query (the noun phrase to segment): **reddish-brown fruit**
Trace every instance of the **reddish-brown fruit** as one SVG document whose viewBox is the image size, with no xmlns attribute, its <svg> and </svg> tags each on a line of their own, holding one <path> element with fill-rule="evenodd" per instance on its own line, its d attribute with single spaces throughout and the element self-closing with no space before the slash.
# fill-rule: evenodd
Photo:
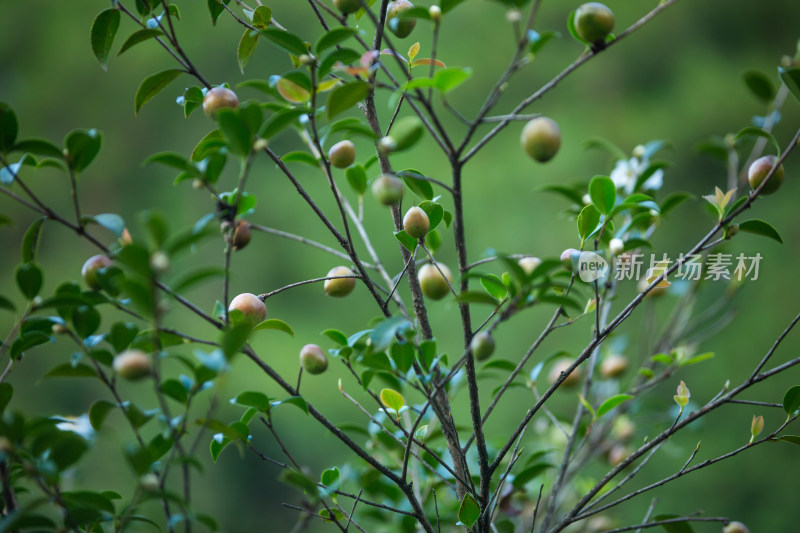
<svg viewBox="0 0 800 533">
<path fill-rule="evenodd" d="M 237 220 L 235 228 L 232 238 L 232 242 L 233 250 L 238 251 L 242 249 L 248 245 L 251 239 L 251 233 L 250 224 L 243 220 Z"/>
<path fill-rule="evenodd" d="M 121 377 L 126 380 L 135 381 L 143 378 L 150 374 L 151 370 L 151 364 L 150 359 L 147 354 L 139 350 L 132 349 L 121 353 L 114 357 L 112 366 L 115 372 Z"/>
<path fill-rule="evenodd" d="M 206 115 L 213 118 L 217 111 L 222 108 L 236 108 L 239 104 L 238 98 L 232 90 L 224 87 L 216 87 L 209 90 L 206 94 L 203 100 L 203 110 Z"/>
<path fill-rule="evenodd" d="M 265 320 L 267 313 L 266 307 L 263 301 L 255 295 L 250 293 L 243 293 L 236 296 L 230 303 L 228 311 L 231 312 L 237 310 L 243 314 L 246 321 L 254 325 L 259 323 Z"/>
</svg>

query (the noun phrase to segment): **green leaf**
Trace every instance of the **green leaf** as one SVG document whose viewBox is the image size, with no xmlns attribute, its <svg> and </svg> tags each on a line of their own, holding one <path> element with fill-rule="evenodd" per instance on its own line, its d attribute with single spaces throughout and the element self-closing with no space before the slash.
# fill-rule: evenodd
<svg viewBox="0 0 800 533">
<path fill-rule="evenodd" d="M 405 406 L 405 400 L 401 394 L 393 389 L 386 388 L 381 390 L 380 395 L 380 399 L 384 406 L 397 412 Z"/>
<path fill-rule="evenodd" d="M 418 243 L 417 239 L 414 238 L 409 235 L 404 230 L 400 230 L 393 233 L 395 237 L 409 252 L 413 253 Z"/>
<path fill-rule="evenodd" d="M 119 26 L 121 15 L 120 11 L 114 8 L 110 8 L 103 11 L 95 18 L 91 28 L 91 43 L 92 49 L 102 68 L 107 71 L 106 64 L 110 49 Z"/>
<path fill-rule="evenodd" d="M 235 355 L 245 344 L 252 329 L 252 325 L 245 321 L 230 327 L 221 334 L 221 340 L 220 344 L 224 354 L 229 359 Z"/>
<path fill-rule="evenodd" d="M 584 206 L 581 192 L 574 187 L 559 185 L 546 185 L 539 188 L 539 191 L 556 193 L 566 198 L 578 206 Z"/>
<path fill-rule="evenodd" d="M 229 0 L 207 0 L 207 4 L 212 20 L 212 24 L 216 24 L 219 17 L 225 9 L 223 3 L 226 5 L 231 1 Z"/>
<path fill-rule="evenodd" d="M 31 224 L 23 236 L 21 250 L 22 261 L 25 263 L 30 263 L 35 261 L 38 249 L 43 224 L 48 217 L 42 217 Z"/>
<path fill-rule="evenodd" d="M 355 192 L 359 195 L 363 195 L 367 189 L 367 175 L 363 166 L 359 164 L 356 164 L 349 167 L 345 170 L 345 175 L 348 182 Z"/>
<path fill-rule="evenodd" d="M 536 463 L 526 468 L 514 477 L 512 484 L 514 488 L 521 489 L 524 485 L 544 472 L 555 465 L 549 463 L 541 462 L 543 463 Z"/>
<path fill-rule="evenodd" d="M 107 229 L 117 237 L 121 237 L 125 228 L 125 223 L 121 216 L 113 213 L 106 213 L 92 216 L 88 218 Z"/>
<path fill-rule="evenodd" d="M 665 198 L 661 204 L 660 209 L 662 218 L 668 211 L 670 211 L 685 201 L 694 198 L 690 193 L 684 192 L 677 192 L 669 195 Z"/>
<path fill-rule="evenodd" d="M 297 56 L 308 53 L 308 49 L 305 43 L 296 35 L 290 32 L 272 27 L 261 30 L 261 34 L 275 44 Z"/>
<path fill-rule="evenodd" d="M 786 69 L 779 67 L 778 70 L 781 79 L 797 100 L 800 101 L 800 68 L 797 67 Z"/>
<path fill-rule="evenodd" d="M 313 496 L 317 494 L 317 486 L 315 482 L 303 474 L 294 470 L 289 469 L 282 471 L 278 478 L 282 482 L 296 487 L 306 492 L 309 496 Z"/>
<path fill-rule="evenodd" d="M 73 311 L 71 318 L 72 323 L 75 330 L 78 334 L 80 338 L 84 339 L 96 332 L 99 327 L 101 321 L 101 317 L 98 311 L 93 307 L 84 305 L 76 307 Z"/>
<path fill-rule="evenodd" d="M 288 404 L 293 405 L 297 407 L 307 415 L 309 414 L 308 405 L 305 399 L 300 396 L 294 396 L 283 400 L 277 401 L 272 401 L 271 404 L 272 407 L 277 407 L 281 405 Z"/>
<path fill-rule="evenodd" d="M 0 384 L 0 415 L 3 414 L 13 395 L 13 386 L 9 383 L 4 382 Z"/>
<path fill-rule="evenodd" d="M 247 64 L 256 50 L 260 34 L 257 30 L 245 29 L 237 48 L 237 58 L 239 67 L 242 73 L 244 73 L 244 69 Z"/>
<path fill-rule="evenodd" d="M 784 410 L 787 414 L 787 415 L 791 415 L 800 408 L 800 385 L 794 386 L 787 390 L 785 394 L 782 402 Z"/>
<path fill-rule="evenodd" d="M 770 141 L 777 151 L 779 157 L 781 153 L 781 148 L 776 138 L 769 132 L 754 126 L 748 126 L 738 132 L 735 138 L 737 141 L 742 138 L 752 136 L 762 137 Z"/>
<path fill-rule="evenodd" d="M 590 181 L 589 188 L 589 192 L 592 202 L 602 214 L 607 214 L 613 209 L 616 198 L 616 188 L 612 180 L 606 176 L 596 176 Z"/>
<path fill-rule="evenodd" d="M 160 30 L 154 29 L 142 29 L 132 33 L 123 44 L 118 53 L 120 55 L 137 44 L 153 38 L 159 37 L 164 34 Z"/>
<path fill-rule="evenodd" d="M 628 160 L 628 155 L 615 144 L 604 138 L 598 136 L 596 137 L 592 137 L 586 140 L 583 145 L 585 150 L 594 149 L 600 149 L 608 152 L 617 160 Z"/>
<path fill-rule="evenodd" d="M 253 11 L 252 23 L 256 28 L 263 29 L 267 27 L 271 21 L 272 17 L 272 13 L 270 8 L 264 5 L 260 5 Z"/>
<path fill-rule="evenodd" d="M 372 344 L 371 349 L 374 352 L 380 352 L 386 349 L 395 339 L 398 336 L 402 337 L 412 326 L 408 320 L 399 316 L 386 318 L 374 328 L 370 334 L 370 340 Z"/>
<path fill-rule="evenodd" d="M 16 307 L 11 300 L 1 295 L 0 296 L 0 309 L 4 309 L 12 312 L 16 311 Z"/>
<path fill-rule="evenodd" d="M 333 468 L 327 469 L 321 474 L 321 483 L 324 485 L 329 487 L 339 483 L 340 476 L 340 472 L 338 468 L 334 467 Z"/>
<path fill-rule="evenodd" d="M 252 407 L 262 412 L 268 412 L 271 408 L 270 399 L 263 393 L 252 391 L 246 391 L 238 394 L 238 395 L 230 401 L 235 404 L 248 407 Z"/>
<path fill-rule="evenodd" d="M 593 420 L 597 420 L 597 413 L 591 405 L 580 392 L 578 396 L 580 402 L 583 406 L 591 415 Z"/>
<path fill-rule="evenodd" d="M 43 281 L 43 274 L 40 268 L 35 263 L 23 263 L 17 267 L 15 275 L 17 284 L 21 292 L 30 300 L 37 296 L 41 288 Z"/>
<path fill-rule="evenodd" d="M 420 203 L 419 207 L 429 216 L 430 230 L 435 229 L 443 219 L 444 215 L 444 210 L 441 205 L 432 201 L 427 200 Z"/>
<path fill-rule="evenodd" d="M 269 330 L 275 330 L 282 331 L 289 334 L 289 335 L 294 336 L 294 332 L 292 328 L 285 322 L 281 320 L 277 319 L 268 319 L 258 324 L 252 331 Z"/>
<path fill-rule="evenodd" d="M 444 14 L 448 12 L 466 0 L 443 0 L 440 2 L 440 6 L 442 9 L 442 13 Z"/>
<path fill-rule="evenodd" d="M 105 400 L 97 400 L 90 407 L 88 415 L 92 428 L 98 431 L 101 429 L 104 422 L 109 413 L 117 406 L 115 404 Z"/>
<path fill-rule="evenodd" d="M 391 358 L 394 362 L 400 372 L 405 373 L 412 367 L 414 359 L 414 347 L 409 343 L 396 343 L 391 346 L 390 354 L 391 352 Z"/>
<path fill-rule="evenodd" d="M 354 35 L 357 31 L 353 28 L 340 26 L 332 29 L 321 36 L 316 42 L 313 48 L 316 54 L 318 54 L 331 47 L 336 45 Z"/>
<path fill-rule="evenodd" d="M 800 436 L 796 435 L 784 435 L 774 440 L 778 441 L 782 441 L 790 443 L 797 445 L 800 445 Z"/>
<path fill-rule="evenodd" d="M 590 204 L 584 207 L 581 211 L 577 219 L 578 236 L 584 241 L 595 230 L 600 220 L 600 213 L 596 207 Z"/>
<path fill-rule="evenodd" d="M 534 30 L 529 30 L 527 36 L 529 44 L 529 52 L 534 55 L 538 53 L 552 38 L 560 38 L 561 34 L 556 31 L 545 31 L 540 34 Z"/>
<path fill-rule="evenodd" d="M 82 363 L 75 365 L 64 363 L 66 364 L 59 365 L 51 369 L 44 377 L 66 377 L 70 378 L 87 377 L 97 377 L 97 373 L 95 369 L 88 365 Z"/>
<path fill-rule="evenodd" d="M 269 139 L 274 136 L 300 117 L 305 114 L 305 110 L 298 108 L 290 108 L 278 112 L 274 114 L 268 119 L 265 122 L 259 134 L 263 139 Z"/>
<path fill-rule="evenodd" d="M 751 219 L 739 223 L 739 230 L 767 237 L 772 239 L 782 244 L 784 243 L 780 235 L 776 229 L 768 223 L 762 220 L 756 219 Z"/>
<path fill-rule="evenodd" d="M 441 92 L 446 93 L 454 89 L 465 81 L 471 76 L 472 72 L 471 68 L 448 68 L 440 70 L 434 75 L 433 82 L 435 87 Z"/>
<path fill-rule="evenodd" d="M 35 154 L 59 159 L 63 159 L 63 153 L 61 149 L 49 141 L 42 139 L 27 139 L 18 142 L 13 148 L 14 151 L 23 152 L 27 152 Z M 2 120 L 3 106 L 5 104 L 0 103 L 0 131 L 6 134 L 13 132 L 11 124 L 4 126 L 1 124 Z M 2 150 L 2 140 L 0 140 L 0 150 Z M 7 127 L 7 131 L 2 130 Z"/>
<path fill-rule="evenodd" d="M 662 525 L 662 528 L 669 533 L 695 533 L 689 521 L 678 521 L 676 522 L 672 522 Z M 669 514 L 662 514 L 654 517 L 652 521 L 663 521 L 665 520 L 681 518 L 681 515 Z"/>
<path fill-rule="evenodd" d="M 6 152 L 10 150 L 14 144 L 18 133 L 18 122 L 15 114 L 12 108 L 7 104 L 3 102 L 0 102 L 0 152 Z"/>
<path fill-rule="evenodd" d="M 484 292 L 474 291 L 467 290 L 458 295 L 457 300 L 462 303 L 469 303 L 488 304 L 496 307 L 501 303 L 492 296 Z"/>
<path fill-rule="evenodd" d="M 458 513 L 458 518 L 460 522 L 470 528 L 474 526 L 474 525 L 480 517 L 481 513 L 480 507 L 476 500 L 468 492 L 461 501 Z"/>
<path fill-rule="evenodd" d="M 627 401 L 633 399 L 633 396 L 628 394 L 618 394 L 607 399 L 598 407 L 597 412 L 597 417 L 601 417 L 618 406 Z"/>
<path fill-rule="evenodd" d="M 763 103 L 768 104 L 775 98 L 775 90 L 770 79 L 764 74 L 758 71 L 749 71 L 744 74 L 744 80 L 747 86 L 754 95 Z"/>
<path fill-rule="evenodd" d="M 102 144 L 102 136 L 96 129 L 89 130 L 74 130 L 68 134 L 65 140 L 65 144 L 69 166 L 77 173 L 79 173 L 89 166 L 99 152 Z"/>
<path fill-rule="evenodd" d="M 327 101 L 327 112 L 328 120 L 339 114 L 354 106 L 365 98 L 369 91 L 369 85 L 361 81 L 355 81 L 337 87 L 331 91 Z"/>
<path fill-rule="evenodd" d="M 158 93 L 184 72 L 178 69 L 168 69 L 152 75 L 145 79 L 140 85 L 136 92 L 134 106 L 136 115 L 142 107 Z"/>
<path fill-rule="evenodd" d="M 336 343 L 342 346 L 347 346 L 347 338 L 344 333 L 338 330 L 332 329 L 325 329 L 321 334 L 327 337 Z"/>
<path fill-rule="evenodd" d="M 497 276 L 492 274 L 486 274 L 481 276 L 480 280 L 481 284 L 487 292 L 496 299 L 501 300 L 507 295 L 507 290 L 501 279 Z"/>
<path fill-rule="evenodd" d="M 318 73 L 320 78 L 328 75 L 335 65 L 340 62 L 344 65 L 348 65 L 357 64 L 361 58 L 361 54 L 350 48 L 341 48 L 332 51 L 322 58 L 318 66 Z"/>
<path fill-rule="evenodd" d="M 419 178 L 424 176 L 423 175 L 413 170 L 405 170 L 397 173 L 397 175 L 401 177 L 406 185 L 419 197 L 424 200 L 432 200 L 434 197 L 434 193 L 432 185 L 429 181 Z"/>
<path fill-rule="evenodd" d="M 281 160 L 286 163 L 295 162 L 301 162 L 314 167 L 319 167 L 319 162 L 314 156 L 307 152 L 303 151 L 294 151 L 289 153 L 288 153 L 281 157 Z"/>
</svg>

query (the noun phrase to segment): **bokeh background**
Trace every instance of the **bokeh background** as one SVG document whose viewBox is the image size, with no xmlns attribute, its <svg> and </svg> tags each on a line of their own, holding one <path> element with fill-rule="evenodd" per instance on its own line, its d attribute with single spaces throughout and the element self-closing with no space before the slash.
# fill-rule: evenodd
<svg viewBox="0 0 800 533">
<path fill-rule="evenodd" d="M 470 259 L 478 259 L 488 248 L 551 257 L 578 243 L 573 222 L 563 214 L 564 200 L 537 190 L 546 183 L 575 183 L 612 170 L 614 161 L 604 152 L 583 150 L 582 142 L 601 135 L 627 150 L 652 139 L 668 139 L 674 147 L 661 156 L 671 160 L 662 194 L 686 189 L 698 197 L 726 184 L 724 167 L 694 149 L 698 142 L 741 129 L 766 110 L 748 91 L 741 76 L 750 69 L 764 70 L 777 85 L 776 68 L 782 55 L 794 55 L 800 33 L 800 5 L 796 1 L 682 0 L 633 36 L 585 65 L 529 110 L 553 116 L 563 129 L 564 146 L 556 159 L 545 166 L 533 164 L 518 147 L 519 126 L 511 125 L 465 168 L 465 203 Z M 135 26 L 124 20 L 106 73 L 98 65 L 89 47 L 89 29 L 94 16 L 109 2 L 4 1 L 0 2 L 0 98 L 16 109 L 23 137 L 45 137 L 57 143 L 73 128 L 96 128 L 103 133 L 103 151 L 79 183 L 85 213 L 120 213 L 137 234 L 137 212 L 154 207 L 165 214 L 173 231 L 185 229 L 214 208 L 209 196 L 185 183 L 173 187 L 171 170 L 141 164 L 151 153 L 166 150 L 187 154 L 213 124 L 199 112 L 186 120 L 175 100 L 193 81 L 185 75 L 133 116 L 133 96 L 140 81 L 149 74 L 174 66 L 169 56 L 152 41 L 116 57 L 116 50 Z M 800 232 L 794 199 L 800 194 L 798 157 L 792 156 L 781 193 L 755 204 L 748 217 L 768 219 L 782 233 L 785 245 L 743 234 L 723 251 L 763 254 L 759 281 L 747 284 L 733 302 L 736 321 L 697 349 L 716 352 L 715 359 L 682 371 L 648 396 L 650 404 L 662 407 L 666 425 L 676 382 L 684 378 L 698 403 L 712 397 L 729 378 L 733 384 L 743 379 L 799 308 Z M 796 506 L 797 454 L 789 444 L 775 443 L 687 477 L 622 506 L 612 517 L 626 523 L 642 518 L 652 496 L 659 498 L 657 512 L 688 513 L 698 510 L 743 520 L 756 532 L 794 532 L 800 516 Z M 298 493 L 276 482 L 277 469 L 230 447 L 214 466 L 204 451 L 205 474 L 195 477 L 194 507 L 217 516 L 224 531 L 289 531 L 298 515 L 279 503 L 299 501 Z M 444 19 L 439 57 L 449 65 L 473 67 L 473 78 L 452 93 L 448 102 L 471 117 L 510 58 L 513 44 L 504 6 L 487 0 L 469 0 Z M 344 301 L 324 297 L 320 286 L 311 285 L 277 295 L 268 302 L 269 314 L 293 325 L 295 337 L 262 331 L 253 344 L 262 356 L 287 376 L 296 375 L 298 349 L 307 342 L 327 343 L 319 332 L 330 327 L 350 333 L 363 329 L 378 312 L 363 288 Z M 242 76 L 234 54 L 242 30 L 227 14 L 212 28 L 204 1 L 179 1 L 181 44 L 204 75 L 215 83 L 260 79 L 291 69 L 287 56 L 264 41 Z M 322 276 L 340 261 L 315 249 L 257 233 L 250 247 L 234 256 L 232 292 L 266 292 L 295 281 Z M 17 391 L 11 407 L 31 413 L 79 416 L 98 397 L 108 394 L 97 384 L 41 378 L 50 367 L 68 360 L 72 348 L 59 341 L 30 352 L 9 378 Z M 770 428 L 784 419 L 780 410 L 729 405 L 666 445 L 637 482 L 653 481 L 678 469 L 698 441 L 704 442 L 699 461 L 746 442 L 751 416 L 763 413 Z M 254 222 L 308 236 L 335 247 L 335 242 L 272 164 L 260 159 L 247 186 L 259 199 Z M 499 108 L 501 113 L 555 75 L 582 51 L 566 30 L 567 15 L 579 2 L 544 2 L 537 29 L 562 32 L 510 85 Z M 134 482 L 118 451 L 131 438 L 120 418 L 111 418 L 71 483 L 93 489 L 111 488 L 130 495 Z M 276 428 L 315 477 L 325 467 L 344 464 L 347 452 L 293 407 L 275 413 Z M 39 259 L 46 273 L 44 294 L 66 278 L 78 280 L 82 263 L 95 250 L 53 224 L 45 228 Z M 657 251 L 676 256 L 702 236 L 712 221 L 698 199 L 681 206 L 666 220 L 653 241 Z M 337 393 L 338 376 L 352 390 L 357 389 L 337 364 L 330 373 L 306 381 L 306 395 L 334 421 L 365 423 L 362 415 Z M 13 217 L 16 226 L 0 228 L 0 285 L 4 294 L 20 301 L 13 279 L 21 236 L 33 216 L 1 198 L 0 211 Z M 231 422 L 241 411 L 226 401 L 242 390 L 260 390 L 278 398 L 283 395 L 243 357 L 221 385 L 219 419 Z M 551 311 L 535 310 L 497 332 L 498 356 L 517 361 Z M 645 357 L 648 312 L 659 325 L 678 299 L 668 295 L 650 309 L 641 308 L 618 333 L 631 339 L 626 354 L 633 358 Z M 275 0 L 267 3 L 279 21 L 312 42 L 320 32 L 305 1 Z M 43 198 L 64 213 L 71 213 L 67 178 L 53 169 L 22 175 Z M 488 424 L 489 440 L 498 444 L 531 402 L 530 394 L 521 389 L 510 392 Z M 367 198 L 365 209 L 370 233 L 393 271 L 402 268 L 387 215 Z M 429 306 L 438 340 L 451 353 L 460 353 L 457 305 L 452 299 Z M 417 151 L 395 158 L 395 167 L 413 167 L 448 182 L 447 163 L 429 138 Z M 589 323 L 556 332 L 539 351 L 544 355 L 562 348 L 577 354 L 591 333 Z M 173 265 L 174 276 L 200 265 L 221 265 L 222 239 L 209 241 Z M 788 386 L 800 383 L 800 370 L 749 391 L 747 398 L 778 402 Z M 657 3 L 608 0 L 620 28 L 627 27 Z M 310 167 L 296 168 L 301 180 L 329 213 L 335 212 L 322 176 Z M 173 325 L 204 338 L 217 334 L 175 304 L 168 318 Z M 785 144 L 800 124 L 800 105 L 789 98 L 775 136 Z M 221 293 L 221 283 L 212 281 L 185 295 L 209 312 Z M 423 21 L 402 47 L 421 41 L 423 58 L 430 50 L 430 26 Z M 254 443 L 267 454 L 280 456 L 271 436 L 256 427 Z M 774 364 L 789 359 L 800 346 L 795 333 L 775 355 Z M 284 135 L 272 144 L 278 154 L 301 148 L 296 136 Z M 568 394 L 556 398 L 556 412 L 568 418 L 576 398 Z M 450 232 L 438 256 L 446 263 L 456 263 Z M 147 401 L 147 386 L 125 386 L 125 394 Z M 454 401 L 455 416 L 467 425 L 465 396 Z M 711 285 L 702 306 L 710 305 L 727 287 Z M 485 406 L 497 378 L 482 379 Z M 459 123 L 443 111 L 445 124 L 460 132 Z M 262 97 L 250 89 L 240 90 L 240 98 Z M 232 188 L 235 176 L 226 173 L 222 187 Z M 719 526 L 699 524 L 696 531 L 717 531 Z M 12 320 L 4 313 L 0 325 L 6 332 Z M 634 288 L 624 287 L 619 306 Z M 361 155 L 370 147 L 358 140 Z M 380 103 L 384 121 L 390 109 Z M 365 18 L 360 28 L 373 31 Z M 645 436 L 648 420 L 639 420 Z"/>
</svg>

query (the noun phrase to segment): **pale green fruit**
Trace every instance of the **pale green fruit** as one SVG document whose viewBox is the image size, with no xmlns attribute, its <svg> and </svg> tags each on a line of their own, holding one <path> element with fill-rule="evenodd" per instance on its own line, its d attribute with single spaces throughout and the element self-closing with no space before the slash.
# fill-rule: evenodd
<svg viewBox="0 0 800 533">
<path fill-rule="evenodd" d="M 354 163 L 356 155 L 354 143 L 348 140 L 343 140 L 333 145 L 329 151 L 328 156 L 331 165 L 337 168 L 347 168 Z"/>
<path fill-rule="evenodd" d="M 213 118 L 217 111 L 222 108 L 236 108 L 239 104 L 238 98 L 232 90 L 224 87 L 216 87 L 209 90 L 206 94 L 203 100 L 203 110 L 206 115 Z"/>
<path fill-rule="evenodd" d="M 418 277 L 422 293 L 427 297 L 434 300 L 440 300 L 450 293 L 450 285 L 453 279 L 450 269 L 442 263 L 438 263 L 435 267 L 433 264 L 425 264 L 419 270 Z"/>
<path fill-rule="evenodd" d="M 750 530 L 741 522 L 736 521 L 728 523 L 723 529 L 721 533 L 750 533 Z"/>
<path fill-rule="evenodd" d="M 403 196 L 404 186 L 403 181 L 394 176 L 388 175 L 382 175 L 373 182 L 371 190 L 376 199 L 383 205 L 394 205 L 400 202 Z"/>
<path fill-rule="evenodd" d="M 265 320 L 267 313 L 266 307 L 263 301 L 255 295 L 250 293 L 243 293 L 236 296 L 230 303 L 228 311 L 230 312 L 237 310 L 242 312 L 246 321 L 254 325 L 259 323 Z"/>
<path fill-rule="evenodd" d="M 536 161 L 544 163 L 552 159 L 558 151 L 561 145 L 561 135 L 560 130 L 556 122 L 549 118 L 545 117 L 538 117 L 527 122 L 521 133 L 520 141 L 522 147 L 527 154 Z"/>
<path fill-rule="evenodd" d="M 322 374 L 328 367 L 328 361 L 326 356 L 322 349 L 318 346 L 313 344 L 307 344 L 300 350 L 300 362 L 305 371 L 311 374 Z"/>
<path fill-rule="evenodd" d="M 574 20 L 575 32 L 585 41 L 590 43 L 603 42 L 613 29 L 615 20 L 613 13 L 608 7 L 601 3 L 591 2 L 582 5 L 576 10 Z"/>
<path fill-rule="evenodd" d="M 762 183 L 779 158 L 773 155 L 766 155 L 754 161 L 749 168 L 748 173 L 748 178 L 751 188 L 754 190 Z M 782 165 L 777 168 L 765 187 L 761 190 L 761 194 L 767 195 L 775 192 L 779 189 L 783 182 L 784 176 L 784 169 Z"/>
<path fill-rule="evenodd" d="M 115 372 L 124 379 L 132 381 L 140 380 L 150 374 L 151 370 L 151 364 L 150 359 L 147 354 L 139 350 L 132 349 L 121 353 L 114 357 L 112 365 Z"/>
<path fill-rule="evenodd" d="M 495 342 L 489 333 L 485 332 L 480 332 L 474 336 L 470 344 L 470 347 L 474 357 L 480 361 L 488 359 L 494 351 L 495 347 Z"/>
<path fill-rule="evenodd" d="M 403 228 L 407 234 L 416 239 L 421 239 L 427 234 L 430 228 L 430 221 L 426 212 L 419 207 L 415 206 L 408 210 L 403 219 Z"/>
<path fill-rule="evenodd" d="M 401 19 L 397 18 L 400 13 L 413 7 L 413 4 L 407 0 L 396 0 L 389 3 L 387 8 L 386 23 L 390 31 L 400 38 L 405 38 L 412 32 L 416 25 L 416 19 L 410 18 Z"/>
<path fill-rule="evenodd" d="M 341 13 L 346 14 L 344 15 L 353 13 L 357 11 L 361 8 L 361 4 L 360 0 L 333 0 L 334 5 Z"/>
<path fill-rule="evenodd" d="M 87 285 L 93 290 L 100 290 L 100 286 L 97 277 L 97 271 L 102 268 L 112 267 L 113 261 L 104 255 L 96 255 L 89 258 L 83 265 L 81 273 Z"/>
<path fill-rule="evenodd" d="M 351 277 L 349 278 L 329 279 L 324 282 L 324 290 L 329 296 L 336 297 L 344 297 L 349 295 L 354 289 L 356 285 L 356 278 Z M 354 273 L 351 269 L 344 266 L 338 266 L 330 270 L 326 276 L 327 277 L 346 276 L 354 276 Z"/>
</svg>

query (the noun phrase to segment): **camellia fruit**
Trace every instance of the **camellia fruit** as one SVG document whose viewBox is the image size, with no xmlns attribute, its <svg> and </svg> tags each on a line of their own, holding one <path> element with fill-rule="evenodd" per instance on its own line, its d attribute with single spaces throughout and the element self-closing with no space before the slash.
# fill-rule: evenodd
<svg viewBox="0 0 800 533">
<path fill-rule="evenodd" d="M 347 296 L 354 290 L 356 283 L 356 277 L 341 277 L 337 279 L 329 279 L 324 282 L 324 290 L 329 296 L 336 297 L 343 297 Z M 330 270 L 326 277 L 351 276 L 355 275 L 353 271 L 349 268 L 344 266 L 339 266 Z"/>
<path fill-rule="evenodd" d="M 733 521 L 735 522 L 731 522 L 724 526 L 722 533 L 750 533 L 750 531 L 745 524 L 737 521 Z"/>
<path fill-rule="evenodd" d="M 520 139 L 521 145 L 524 150 L 530 157 L 539 162 L 543 163 L 549 161 L 555 156 L 559 149 L 561 144 L 561 135 L 560 130 L 556 122 L 549 118 L 545 117 L 538 117 L 527 122 L 522 131 Z"/>
<path fill-rule="evenodd" d="M 426 212 L 422 209 L 420 207 L 414 206 L 407 211 L 403 219 L 403 228 L 408 235 L 416 239 L 421 239 L 427 234 L 430 228 L 430 221 Z"/>
<path fill-rule="evenodd" d="M 267 313 L 266 307 L 263 301 L 256 295 L 249 293 L 243 293 L 236 296 L 230 303 L 228 311 L 231 312 L 237 310 L 243 314 L 246 321 L 254 325 L 259 323 L 265 320 Z"/>
<path fill-rule="evenodd" d="M 429 264 L 424 265 L 419 269 L 418 276 L 419 281 L 422 292 L 425 296 L 434 300 L 440 300 L 450 293 L 450 286 L 453 280 L 450 269 L 442 263 L 438 263 L 437 265 Z"/>
<path fill-rule="evenodd" d="M 561 358 L 554 362 L 549 374 L 549 381 L 551 385 L 557 381 L 562 373 L 567 371 L 569 367 L 573 364 L 573 360 L 568 358 Z M 560 387 L 572 387 L 578 385 L 581 379 L 581 372 L 578 366 L 564 379 Z"/>
<path fill-rule="evenodd" d="M 601 362 L 600 371 L 602 376 L 608 379 L 617 377 L 623 374 L 628 369 L 628 360 L 623 355 L 615 354 L 607 357 Z"/>
<path fill-rule="evenodd" d="M 532 256 L 530 257 L 524 257 L 518 260 L 518 264 L 526 274 L 530 276 L 533 272 L 541 263 L 541 259 Z"/>
<path fill-rule="evenodd" d="M 238 220 L 236 223 L 234 232 L 232 238 L 232 246 L 234 251 L 239 251 L 248 245 L 251 239 L 252 234 L 251 233 L 250 224 L 244 220 Z"/>
<path fill-rule="evenodd" d="M 617 444 L 612 446 L 608 453 L 608 459 L 610 467 L 615 467 L 622 463 L 631 455 L 631 451 L 625 445 L 621 444 Z"/>
<path fill-rule="evenodd" d="M 216 87 L 209 90 L 206 94 L 203 100 L 203 109 L 205 114 L 209 117 L 213 118 L 216 112 L 221 108 L 236 108 L 239 104 L 238 98 L 232 90 L 224 87 Z"/>
<path fill-rule="evenodd" d="M 114 357 L 112 365 L 115 372 L 121 377 L 127 380 L 134 381 L 141 379 L 151 373 L 151 364 L 150 359 L 143 351 L 132 349 L 121 353 Z"/>
<path fill-rule="evenodd" d="M 574 270 L 573 257 L 580 255 L 580 251 L 573 248 L 568 248 L 561 253 L 560 259 L 565 269 L 571 272 Z"/>
<path fill-rule="evenodd" d="M 394 205 L 400 202 L 403 196 L 404 185 L 401 179 L 394 176 L 384 174 L 373 181 L 371 190 L 376 199 L 383 205 Z"/>
<path fill-rule="evenodd" d="M 100 286 L 97 277 L 97 271 L 102 268 L 112 267 L 113 261 L 104 255 L 96 255 L 89 258 L 83 265 L 81 273 L 87 285 L 93 290 L 100 290 Z"/>
<path fill-rule="evenodd" d="M 582 5 L 578 7 L 575 13 L 574 22 L 575 30 L 579 37 L 585 41 L 591 43 L 603 42 L 613 29 L 615 20 L 613 13 L 608 7 L 601 3 L 591 2 Z"/>
<path fill-rule="evenodd" d="M 357 11 L 361 8 L 361 4 L 360 0 L 333 0 L 334 6 L 342 13 L 346 15 L 353 13 Z"/>
<path fill-rule="evenodd" d="M 773 167 L 777 163 L 778 159 L 775 155 L 768 155 L 755 160 L 750 166 L 748 172 L 748 179 L 751 187 L 754 191 L 762 183 Z M 782 184 L 784 177 L 784 168 L 780 164 L 760 193 L 767 195 L 776 192 Z"/>
<path fill-rule="evenodd" d="M 398 18 L 399 14 L 413 7 L 413 4 L 407 0 L 395 0 L 388 3 L 386 18 L 386 24 L 395 35 L 400 38 L 405 38 L 412 32 L 416 25 L 416 19 L 412 18 Z"/>
<path fill-rule="evenodd" d="M 470 348 L 475 359 L 482 361 L 488 359 L 494 351 L 495 347 L 495 342 L 489 333 L 485 332 L 480 332 L 471 339 Z"/>
<path fill-rule="evenodd" d="M 300 350 L 300 362 L 304 370 L 311 374 L 321 374 L 328 368 L 328 361 L 326 355 L 320 347 L 314 344 L 307 344 Z"/>
<path fill-rule="evenodd" d="M 328 156 L 331 165 L 337 168 L 347 168 L 354 163 L 356 155 L 354 143 L 348 140 L 343 140 L 333 145 L 329 151 Z"/>
</svg>

